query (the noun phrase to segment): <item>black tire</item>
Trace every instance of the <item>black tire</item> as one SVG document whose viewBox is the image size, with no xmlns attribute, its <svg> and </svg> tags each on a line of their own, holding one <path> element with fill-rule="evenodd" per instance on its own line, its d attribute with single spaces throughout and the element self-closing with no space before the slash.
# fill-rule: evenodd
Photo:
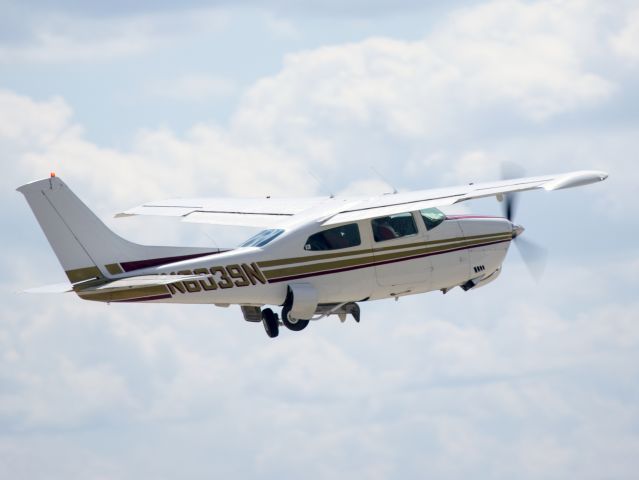
<svg viewBox="0 0 639 480">
<path fill-rule="evenodd" d="M 269 308 L 265 308 L 267 309 L 262 310 L 262 322 L 264 327 L 267 334 L 270 338 L 274 338 L 278 336 L 279 332 L 279 323 L 277 318 L 274 312 Z"/>
<path fill-rule="evenodd" d="M 290 307 L 284 306 L 281 313 L 281 318 L 283 323 L 289 330 L 296 331 L 300 331 L 307 327 L 310 321 L 308 320 L 297 319 L 295 322 L 291 322 L 288 315 L 290 311 Z"/>
</svg>

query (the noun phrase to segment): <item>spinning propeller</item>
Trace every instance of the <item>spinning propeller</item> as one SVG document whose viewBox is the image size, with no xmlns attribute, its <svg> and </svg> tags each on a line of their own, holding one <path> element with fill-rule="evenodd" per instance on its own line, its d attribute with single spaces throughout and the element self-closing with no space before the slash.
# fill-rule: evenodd
<svg viewBox="0 0 639 480">
<path fill-rule="evenodd" d="M 539 245 L 520 236 L 525 231 L 524 227 L 515 224 L 514 220 L 518 202 L 518 193 L 508 193 L 503 196 L 503 211 L 504 215 L 513 225 L 513 242 L 517 247 L 524 262 L 529 271 L 535 280 L 539 280 L 543 272 L 547 255 L 546 249 Z M 502 178 L 505 180 L 524 176 L 523 169 L 518 165 L 505 162 L 502 166 Z"/>
</svg>

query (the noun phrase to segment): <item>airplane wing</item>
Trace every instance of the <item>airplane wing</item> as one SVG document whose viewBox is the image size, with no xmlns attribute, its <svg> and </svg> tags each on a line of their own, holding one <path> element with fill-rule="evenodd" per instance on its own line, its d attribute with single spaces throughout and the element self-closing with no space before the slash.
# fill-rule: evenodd
<svg viewBox="0 0 639 480">
<path fill-rule="evenodd" d="M 279 226 L 303 217 L 320 221 L 324 226 L 434 207 L 442 207 L 473 199 L 543 188 L 548 191 L 580 186 L 605 180 L 608 174 L 600 171 L 576 171 L 568 173 L 512 179 L 486 183 L 470 184 L 456 187 L 365 197 L 253 198 L 231 198 L 175 199 L 147 203 L 120 213 L 115 217 L 123 217 L 135 215 L 148 215 L 178 217 L 188 222 L 269 228 Z"/>
<path fill-rule="evenodd" d="M 135 215 L 144 215 L 178 217 L 187 222 L 226 225 L 258 227 L 272 227 L 284 223 L 295 215 L 303 211 L 317 206 L 332 199 L 328 197 L 284 198 L 266 198 L 212 198 L 190 199 L 173 199 L 146 203 L 116 215 L 116 217 L 123 217 Z"/>
<path fill-rule="evenodd" d="M 487 183 L 470 184 L 457 187 L 419 191 L 387 195 L 359 202 L 341 211 L 328 216 L 321 224 L 329 225 L 353 221 L 434 207 L 442 207 L 473 199 L 492 196 L 498 196 L 510 193 L 539 189 L 550 191 L 580 186 L 605 180 L 609 174 L 599 171 L 577 171 L 561 174 L 520 178 Z"/>
</svg>

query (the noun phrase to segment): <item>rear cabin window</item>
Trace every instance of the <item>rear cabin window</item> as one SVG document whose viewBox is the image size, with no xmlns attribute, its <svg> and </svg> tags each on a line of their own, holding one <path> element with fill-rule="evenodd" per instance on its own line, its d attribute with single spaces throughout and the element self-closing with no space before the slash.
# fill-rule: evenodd
<svg viewBox="0 0 639 480">
<path fill-rule="evenodd" d="M 310 236 L 307 240 L 304 249 L 310 251 L 333 250 L 347 248 L 357 246 L 361 244 L 360 232 L 357 224 L 347 224 L 320 232 Z"/>
<path fill-rule="evenodd" d="M 374 239 L 376 242 L 380 242 L 417 234 L 417 230 L 412 213 L 407 212 L 399 214 L 377 218 L 372 220 L 371 223 Z"/>
<path fill-rule="evenodd" d="M 421 215 L 428 231 L 436 227 L 440 224 L 445 220 L 446 216 L 442 211 L 436 208 L 428 208 L 420 211 Z"/>
</svg>

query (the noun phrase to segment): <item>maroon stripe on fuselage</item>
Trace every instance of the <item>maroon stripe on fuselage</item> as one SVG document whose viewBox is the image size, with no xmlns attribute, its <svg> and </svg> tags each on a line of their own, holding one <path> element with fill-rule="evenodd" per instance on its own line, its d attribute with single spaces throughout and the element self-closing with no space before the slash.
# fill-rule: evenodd
<svg viewBox="0 0 639 480">
<path fill-rule="evenodd" d="M 222 250 L 215 252 L 209 252 L 201 253 L 179 256 L 158 258 L 134 261 L 124 262 L 120 263 L 122 269 L 126 272 L 167 264 L 201 257 L 220 253 L 224 252 Z"/>
<path fill-rule="evenodd" d="M 338 273 L 359 269 L 400 262 L 437 255 L 463 250 L 503 243 L 512 241 L 509 239 L 507 240 L 503 240 L 479 244 L 471 247 L 462 247 L 441 251 L 415 255 L 398 259 L 388 260 L 347 267 L 336 269 L 297 275 L 277 278 L 268 280 L 269 283 L 276 283 L 322 275 Z"/>
<path fill-rule="evenodd" d="M 506 220 L 506 218 L 505 217 L 497 216 L 475 215 L 448 215 L 447 214 L 446 219 L 458 220 L 463 219 L 491 219 Z"/>
</svg>

